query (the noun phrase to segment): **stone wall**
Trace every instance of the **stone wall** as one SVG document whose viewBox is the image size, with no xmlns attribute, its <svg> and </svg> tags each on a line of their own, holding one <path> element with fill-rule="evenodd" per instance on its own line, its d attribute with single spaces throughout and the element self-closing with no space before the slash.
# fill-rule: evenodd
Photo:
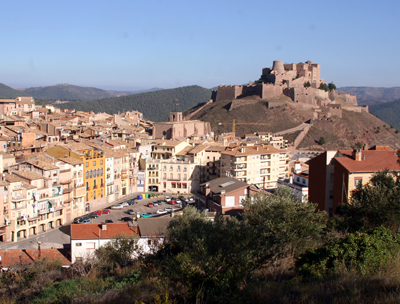
<svg viewBox="0 0 400 304">
<path fill-rule="evenodd" d="M 237 98 L 237 96 L 241 95 L 243 91 L 243 86 L 233 85 L 222 85 L 218 87 L 218 95 L 217 93 L 216 101 L 232 100 Z"/>
<path fill-rule="evenodd" d="M 264 84 L 266 83 L 262 84 L 262 88 L 261 99 L 271 98 L 272 97 L 281 95 L 283 92 L 283 88 L 282 86 L 278 86 L 271 84 Z"/>
<path fill-rule="evenodd" d="M 354 105 L 357 106 L 358 104 L 356 95 L 353 95 L 345 93 L 335 93 L 336 96 L 342 99 L 346 102 Z"/>
</svg>

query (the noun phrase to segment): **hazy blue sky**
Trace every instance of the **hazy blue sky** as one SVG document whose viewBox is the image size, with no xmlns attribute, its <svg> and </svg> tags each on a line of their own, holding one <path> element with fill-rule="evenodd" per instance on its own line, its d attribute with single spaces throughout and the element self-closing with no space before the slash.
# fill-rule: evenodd
<svg viewBox="0 0 400 304">
<path fill-rule="evenodd" d="M 0 30 L 0 83 L 16 88 L 53 85 L 63 83 L 107 89 L 131 90 L 155 87 L 168 88 L 197 84 L 208 88 L 222 84 L 244 84 L 259 78 L 262 68 L 272 66 L 273 59 L 295 64 L 309 60 L 321 64 L 321 78 L 340 86 L 400 86 L 400 62 L 399 58 L 400 42 L 400 0 L 370 1 L 298 1 L 239 1 L 229 0 L 223 1 L 123 0 L 103 1 L 75 0 L 27 1 L 12 0 L 0 2 L 1 25 Z"/>
</svg>

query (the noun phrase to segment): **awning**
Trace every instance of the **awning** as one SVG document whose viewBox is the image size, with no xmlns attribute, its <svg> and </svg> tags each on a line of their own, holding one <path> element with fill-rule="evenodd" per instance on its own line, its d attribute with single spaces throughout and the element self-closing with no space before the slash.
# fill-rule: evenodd
<svg viewBox="0 0 400 304">
<path fill-rule="evenodd" d="M 171 182 L 171 184 L 176 184 L 176 182 Z"/>
<path fill-rule="evenodd" d="M 56 202 L 53 200 L 48 200 L 49 206 L 49 208 L 54 207 L 56 206 Z"/>
<path fill-rule="evenodd" d="M 187 185 L 187 183 L 182 183 L 182 185 Z"/>
</svg>

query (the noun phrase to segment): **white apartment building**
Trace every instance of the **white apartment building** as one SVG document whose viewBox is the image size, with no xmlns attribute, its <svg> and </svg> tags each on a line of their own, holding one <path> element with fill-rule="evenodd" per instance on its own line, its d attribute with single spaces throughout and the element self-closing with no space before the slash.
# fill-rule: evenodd
<svg viewBox="0 0 400 304">
<path fill-rule="evenodd" d="M 277 187 L 277 183 L 278 179 L 285 179 L 288 175 L 288 155 L 286 150 L 277 149 L 270 145 L 256 145 L 248 146 L 244 145 L 238 146 L 237 145 L 227 147 L 225 151 L 221 152 L 221 176 L 233 177 L 249 184 L 254 184 L 263 189 L 271 189 Z"/>
</svg>

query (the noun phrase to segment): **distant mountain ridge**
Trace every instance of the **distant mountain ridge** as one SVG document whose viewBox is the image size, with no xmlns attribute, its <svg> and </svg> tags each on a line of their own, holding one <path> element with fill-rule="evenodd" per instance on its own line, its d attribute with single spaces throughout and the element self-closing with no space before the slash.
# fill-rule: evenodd
<svg viewBox="0 0 400 304">
<path fill-rule="evenodd" d="M 400 87 L 393 87 L 389 88 L 381 87 L 341 87 L 337 89 L 337 92 L 342 93 L 357 94 L 358 105 L 369 105 L 388 102 L 394 101 L 400 99 Z"/>
<path fill-rule="evenodd" d="M 84 111 L 107 112 L 105 113 L 114 114 L 121 112 L 136 110 L 142 112 L 145 118 L 154 121 L 165 121 L 169 118 L 169 114 L 173 109 L 173 102 L 176 98 L 179 102 L 179 106 L 178 110 L 183 112 L 195 106 L 200 103 L 205 103 L 211 98 L 211 90 L 195 85 L 177 88 L 161 90 L 124 96 L 87 101 L 71 102 L 56 105 L 62 109 L 72 109 Z"/>
</svg>

